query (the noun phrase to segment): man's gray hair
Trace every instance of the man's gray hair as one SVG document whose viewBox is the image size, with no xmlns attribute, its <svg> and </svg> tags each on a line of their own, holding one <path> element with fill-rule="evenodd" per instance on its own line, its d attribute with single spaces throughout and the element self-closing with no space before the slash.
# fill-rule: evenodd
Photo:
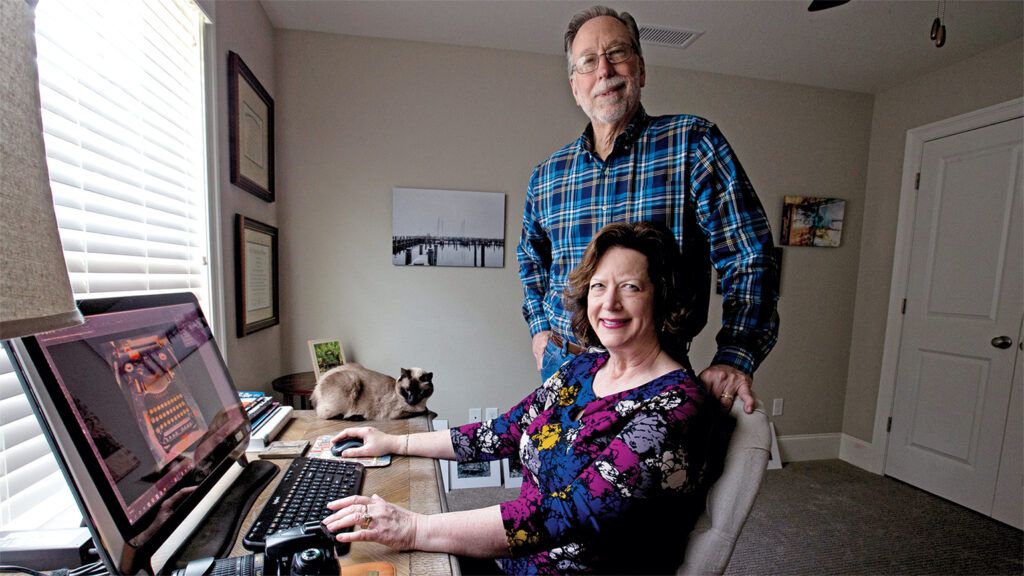
<svg viewBox="0 0 1024 576">
<path fill-rule="evenodd" d="M 579 30 L 588 20 L 603 16 L 609 16 L 617 19 L 625 25 L 630 34 L 632 47 L 638 56 L 642 57 L 642 52 L 639 35 L 639 30 L 635 20 L 627 11 L 619 12 L 606 6 L 596 5 L 577 13 L 570 21 L 564 36 L 564 47 L 568 63 L 568 72 L 571 77 L 573 70 L 573 63 L 572 45 Z"/>
</svg>

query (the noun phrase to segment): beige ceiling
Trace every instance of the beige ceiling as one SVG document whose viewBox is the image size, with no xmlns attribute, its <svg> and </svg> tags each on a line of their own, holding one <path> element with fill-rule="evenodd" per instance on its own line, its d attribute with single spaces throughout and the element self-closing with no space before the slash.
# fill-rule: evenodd
<svg viewBox="0 0 1024 576">
<path fill-rule="evenodd" d="M 806 10 L 809 0 L 708 0 L 668 1 L 633 0 L 607 3 L 614 8 L 631 12 L 639 23 L 705 32 L 687 50 L 645 45 L 646 64 L 673 67 L 855 91 L 874 93 L 1024 36 L 1024 0 L 952 0 L 945 2 L 946 46 L 937 49 L 928 36 L 939 2 L 928 0 L 853 0 L 845 5 L 812 14 Z M 303 30 L 553 54 L 561 54 L 561 37 L 570 15 L 594 2 L 537 0 L 260 0 L 275 28 Z"/>
</svg>

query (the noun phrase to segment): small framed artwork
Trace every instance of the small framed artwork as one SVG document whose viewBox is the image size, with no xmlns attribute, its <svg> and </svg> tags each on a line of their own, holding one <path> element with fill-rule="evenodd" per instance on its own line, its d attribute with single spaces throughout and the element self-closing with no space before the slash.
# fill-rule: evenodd
<svg viewBox="0 0 1024 576">
<path fill-rule="evenodd" d="M 517 488 L 521 487 L 523 479 L 523 473 L 521 461 L 517 456 L 510 458 L 502 459 L 502 468 L 505 488 Z"/>
<path fill-rule="evenodd" d="M 229 68 L 228 91 L 229 119 L 230 182 L 268 202 L 275 202 L 274 165 L 274 101 L 237 53 L 229 50 Z"/>
<path fill-rule="evenodd" d="M 324 373 L 331 369 L 342 365 L 346 363 L 343 349 L 338 339 L 329 338 L 325 339 L 308 340 L 308 345 L 313 365 L 315 378 L 318 381 Z"/>
<path fill-rule="evenodd" d="M 791 246 L 840 247 L 845 211 L 845 199 L 787 196 L 784 198 L 783 219 L 779 244 Z"/>
<path fill-rule="evenodd" d="M 501 465 L 498 460 L 486 462 L 449 462 L 449 477 L 451 490 L 457 489 L 501 486 Z"/>
<path fill-rule="evenodd" d="M 236 273 L 235 277 L 236 291 L 237 336 L 242 337 L 257 331 L 279 324 L 278 255 L 278 230 L 274 227 L 236 214 Z"/>
</svg>

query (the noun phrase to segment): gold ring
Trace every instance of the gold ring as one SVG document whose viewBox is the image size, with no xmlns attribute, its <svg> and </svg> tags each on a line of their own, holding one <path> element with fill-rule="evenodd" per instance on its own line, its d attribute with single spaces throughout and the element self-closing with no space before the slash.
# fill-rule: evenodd
<svg viewBox="0 0 1024 576">
<path fill-rule="evenodd" d="M 721 394 L 720 398 L 723 400 L 730 400 L 734 398 L 734 396 L 726 392 L 726 393 Z"/>
<path fill-rule="evenodd" d="M 361 529 L 369 529 L 371 524 L 373 520 L 372 516 L 366 513 L 365 513 L 360 516 L 361 523 L 360 525 Z"/>
</svg>

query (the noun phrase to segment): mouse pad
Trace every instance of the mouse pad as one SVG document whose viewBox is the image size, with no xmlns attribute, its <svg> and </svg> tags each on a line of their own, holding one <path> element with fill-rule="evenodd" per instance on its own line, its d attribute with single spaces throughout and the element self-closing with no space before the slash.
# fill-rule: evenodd
<svg viewBox="0 0 1024 576">
<path fill-rule="evenodd" d="M 343 458 L 335 456 L 331 453 L 331 448 L 333 444 L 331 441 L 332 435 L 325 435 L 317 438 L 307 454 L 307 458 L 319 458 L 323 459 L 354 462 L 359 463 L 367 467 L 379 467 L 388 466 L 391 462 L 391 455 L 386 455 L 377 457 L 363 458 Z"/>
</svg>

